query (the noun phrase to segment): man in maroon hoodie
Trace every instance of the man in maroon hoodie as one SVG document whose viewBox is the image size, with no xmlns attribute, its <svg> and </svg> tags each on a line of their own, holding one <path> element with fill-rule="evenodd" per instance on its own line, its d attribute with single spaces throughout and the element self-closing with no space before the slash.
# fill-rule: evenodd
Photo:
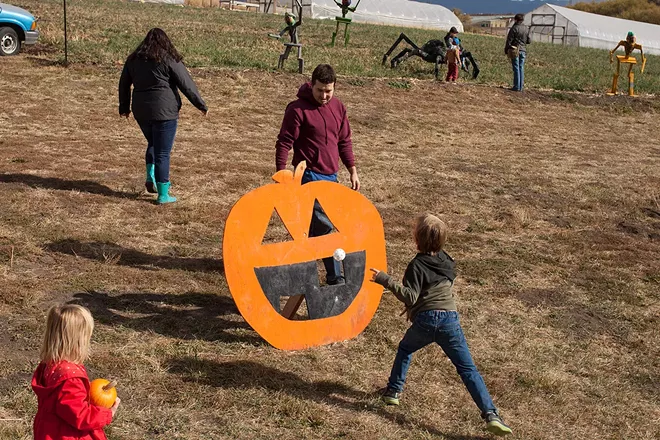
<svg viewBox="0 0 660 440">
<path fill-rule="evenodd" d="M 339 158 L 349 171 L 352 190 L 360 190 L 360 185 L 352 149 L 351 132 L 346 109 L 342 102 L 333 97 L 336 76 L 333 68 L 327 64 L 320 64 L 313 71 L 311 83 L 302 84 L 297 95 L 298 99 L 292 102 L 287 106 L 276 146 L 276 167 L 278 171 L 286 168 L 289 151 L 293 148 L 293 166 L 304 160 L 307 165 L 302 181 L 303 184 L 313 181 L 324 180 L 338 182 Z M 325 235 L 332 232 L 333 226 L 320 205 L 316 201 L 309 233 L 310 237 Z M 323 260 L 327 274 L 327 285 L 344 284 L 340 263 L 330 257 Z"/>
</svg>

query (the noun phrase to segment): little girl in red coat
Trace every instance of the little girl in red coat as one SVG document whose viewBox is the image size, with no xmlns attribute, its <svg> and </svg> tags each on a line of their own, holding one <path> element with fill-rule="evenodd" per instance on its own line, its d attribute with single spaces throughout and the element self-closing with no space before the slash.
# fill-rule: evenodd
<svg viewBox="0 0 660 440">
<path fill-rule="evenodd" d="M 87 309 L 78 305 L 68 304 L 53 307 L 48 311 L 47 326 L 40 355 L 41 361 L 32 378 L 32 387 L 38 398 L 38 408 L 33 427 L 35 440 L 107 440 L 102 427 L 110 424 L 120 402 L 118 397 L 111 409 L 99 407 L 91 404 L 89 398 L 90 383 L 85 369 L 82 363 L 87 359 L 91 336 L 94 324 L 92 316 Z"/>
</svg>

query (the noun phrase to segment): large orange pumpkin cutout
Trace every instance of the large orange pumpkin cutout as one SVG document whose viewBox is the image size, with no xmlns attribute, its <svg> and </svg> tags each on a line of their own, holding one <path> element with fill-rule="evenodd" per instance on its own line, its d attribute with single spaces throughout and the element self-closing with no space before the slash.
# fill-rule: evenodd
<svg viewBox="0 0 660 440">
<path fill-rule="evenodd" d="M 274 183 L 256 189 L 243 196 L 233 207 L 226 222 L 223 241 L 223 253 L 225 273 L 231 294 L 242 316 L 267 342 L 279 349 L 294 350 L 351 339 L 364 330 L 375 313 L 382 295 L 382 287 L 368 281 L 371 277 L 368 267 L 386 268 L 385 243 L 382 221 L 377 209 L 361 194 L 345 186 L 333 182 L 317 181 L 300 185 L 305 165 L 303 161 L 294 172 L 287 170 L 280 171 L 273 176 Z M 316 261 L 331 256 L 338 247 L 347 253 L 343 263 L 346 284 L 334 286 L 320 286 Z M 308 234 L 315 201 L 319 203 L 337 231 L 327 235 L 309 238 Z M 282 220 L 292 240 L 274 243 L 262 243 L 274 210 Z M 303 298 L 307 305 L 309 320 L 291 320 Z M 291 297 L 284 309 L 280 311 L 280 297 Z"/>
</svg>

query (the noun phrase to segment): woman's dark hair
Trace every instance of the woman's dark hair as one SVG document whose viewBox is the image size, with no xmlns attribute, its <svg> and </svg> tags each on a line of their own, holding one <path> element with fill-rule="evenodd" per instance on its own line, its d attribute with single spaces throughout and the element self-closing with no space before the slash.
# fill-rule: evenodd
<svg viewBox="0 0 660 440">
<path fill-rule="evenodd" d="M 515 15 L 514 19 L 516 22 L 520 22 L 524 21 L 525 15 L 520 13 L 519 13 Z"/>
<path fill-rule="evenodd" d="M 176 62 L 180 62 L 183 58 L 174 47 L 171 41 L 163 30 L 159 28 L 152 28 L 147 34 L 143 41 L 138 46 L 133 53 L 129 55 L 128 60 L 138 59 L 142 59 L 154 61 L 160 63 L 170 59 Z"/>
<path fill-rule="evenodd" d="M 457 31 L 456 27 L 451 27 L 449 31 L 447 33 L 444 38 L 445 40 L 450 37 L 451 37 L 452 34 L 458 34 L 458 29 Z"/>
<path fill-rule="evenodd" d="M 313 72 L 311 81 L 312 85 L 317 81 L 318 81 L 324 84 L 334 84 L 336 81 L 336 75 L 334 69 L 328 64 L 319 64 Z"/>
</svg>

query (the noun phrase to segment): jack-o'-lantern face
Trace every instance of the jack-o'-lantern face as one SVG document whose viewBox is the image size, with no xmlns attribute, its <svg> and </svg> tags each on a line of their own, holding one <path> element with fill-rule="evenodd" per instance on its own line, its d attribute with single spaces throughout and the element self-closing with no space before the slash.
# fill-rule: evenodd
<svg viewBox="0 0 660 440">
<path fill-rule="evenodd" d="M 368 281 L 371 277 L 367 267 L 386 268 L 384 231 L 378 210 L 362 195 L 345 186 L 333 182 L 317 181 L 301 185 L 304 162 L 294 171 L 281 171 L 272 176 L 276 183 L 257 188 L 241 198 L 232 209 L 225 225 L 223 248 L 225 274 L 231 293 L 242 316 L 264 339 L 277 348 L 291 350 L 337 342 L 355 337 L 368 325 L 378 306 L 382 293 L 382 287 Z M 343 264 L 344 284 L 322 286 L 317 269 L 317 261 L 332 256 L 335 249 L 343 249 L 346 254 Z M 320 206 L 337 231 L 321 236 L 309 237 L 315 203 Z M 291 240 L 272 243 L 262 243 L 274 210 L 280 217 L 290 236 Z M 292 319 L 291 309 L 299 305 L 303 298 L 306 304 L 309 320 Z M 282 297 L 290 297 L 287 307 L 280 307 Z"/>
</svg>

